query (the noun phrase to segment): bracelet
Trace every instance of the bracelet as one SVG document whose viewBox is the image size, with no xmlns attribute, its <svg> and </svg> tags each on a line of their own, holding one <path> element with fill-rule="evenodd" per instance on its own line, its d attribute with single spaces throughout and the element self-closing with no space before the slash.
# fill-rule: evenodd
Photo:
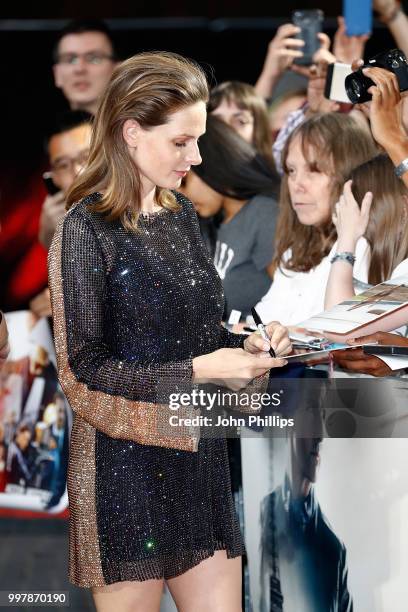
<svg viewBox="0 0 408 612">
<path fill-rule="evenodd" d="M 330 261 L 331 264 L 337 261 L 344 261 L 348 263 L 352 266 L 354 266 L 355 260 L 355 255 L 351 252 L 342 252 L 340 253 L 336 253 L 332 258 Z"/>
<path fill-rule="evenodd" d="M 399 165 L 395 167 L 394 171 L 397 177 L 400 178 L 407 170 L 408 172 L 408 158 L 405 158 Z"/>
</svg>

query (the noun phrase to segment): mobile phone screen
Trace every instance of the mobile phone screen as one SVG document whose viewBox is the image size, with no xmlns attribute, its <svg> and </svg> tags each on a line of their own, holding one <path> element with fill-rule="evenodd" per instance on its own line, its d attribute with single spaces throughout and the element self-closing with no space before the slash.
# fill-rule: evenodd
<svg viewBox="0 0 408 612">
<path fill-rule="evenodd" d="M 302 47 L 303 57 L 294 59 L 294 63 L 302 65 L 310 65 L 313 60 L 313 56 L 320 46 L 320 42 L 317 36 L 318 33 L 322 31 L 324 13 L 319 9 L 314 9 L 312 10 L 299 10 L 292 13 L 292 23 L 301 29 L 301 30 L 295 37 L 304 41 L 304 46 Z"/>
</svg>

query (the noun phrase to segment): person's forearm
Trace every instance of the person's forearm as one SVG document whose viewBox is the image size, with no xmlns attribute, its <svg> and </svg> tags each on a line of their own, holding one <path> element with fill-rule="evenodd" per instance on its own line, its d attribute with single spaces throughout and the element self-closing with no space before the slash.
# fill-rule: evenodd
<svg viewBox="0 0 408 612">
<path fill-rule="evenodd" d="M 387 24 L 390 31 L 395 41 L 398 48 L 401 49 L 408 57 L 408 18 L 405 14 L 401 8 L 393 20 Z"/>
<path fill-rule="evenodd" d="M 398 166 L 404 159 L 408 158 L 408 136 L 401 133 L 396 134 L 389 134 L 387 141 L 382 143 L 384 148 L 388 154 L 395 166 Z"/>
<path fill-rule="evenodd" d="M 329 309 L 338 304 L 354 296 L 355 294 L 353 284 L 353 269 L 350 263 L 339 260 L 332 264 L 331 270 L 326 288 L 325 299 L 325 310 Z"/>
<path fill-rule="evenodd" d="M 383 144 L 384 147 L 390 158 L 396 167 L 401 164 L 402 161 L 408 158 L 408 137 L 401 134 L 397 134 L 393 139 L 390 135 L 388 142 Z M 401 176 L 401 179 L 404 183 L 408 189 L 408 171 Z"/>
<path fill-rule="evenodd" d="M 326 287 L 325 300 L 325 310 L 329 309 L 338 304 L 354 296 L 355 294 L 353 284 L 353 267 L 348 261 L 338 260 L 331 264 L 331 269 Z M 338 242 L 337 253 L 350 252 L 354 254 L 355 250 L 355 243 L 348 241 Z"/>
<path fill-rule="evenodd" d="M 267 70 L 263 69 L 254 87 L 258 95 L 263 98 L 267 99 L 271 97 L 274 89 L 279 79 L 279 75 L 269 74 Z"/>
</svg>

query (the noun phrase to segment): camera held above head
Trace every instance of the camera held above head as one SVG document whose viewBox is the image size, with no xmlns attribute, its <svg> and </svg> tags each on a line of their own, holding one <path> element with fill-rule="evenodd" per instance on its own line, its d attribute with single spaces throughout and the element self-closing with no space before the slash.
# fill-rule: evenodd
<svg viewBox="0 0 408 612">
<path fill-rule="evenodd" d="M 368 90 L 374 83 L 371 79 L 363 74 L 363 69 L 368 68 L 377 67 L 385 69 L 395 74 L 399 84 L 400 92 L 408 90 L 408 63 L 405 55 L 400 49 L 393 49 L 377 55 L 371 59 L 363 66 L 356 71 L 348 75 L 345 79 L 345 88 L 350 101 L 354 104 L 370 101 L 372 97 Z"/>
</svg>

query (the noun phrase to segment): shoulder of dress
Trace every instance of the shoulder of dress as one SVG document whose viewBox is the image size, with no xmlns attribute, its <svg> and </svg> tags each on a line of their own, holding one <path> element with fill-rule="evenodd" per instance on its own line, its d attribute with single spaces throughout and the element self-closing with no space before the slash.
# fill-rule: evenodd
<svg viewBox="0 0 408 612">
<path fill-rule="evenodd" d="M 194 209 L 193 203 L 192 203 L 190 199 L 186 197 L 183 193 L 173 190 L 172 192 L 175 196 L 177 201 L 183 208 L 184 209 Z"/>
<path fill-rule="evenodd" d="M 172 191 L 176 197 L 178 204 L 181 205 L 181 209 L 178 214 L 181 214 L 186 221 L 191 222 L 195 225 L 198 224 L 198 220 L 197 213 L 195 209 L 194 205 L 191 200 L 181 193 L 176 191 Z"/>
<path fill-rule="evenodd" d="M 67 215 L 78 216 L 85 216 L 90 217 L 97 214 L 92 211 L 89 206 L 99 201 L 102 196 L 99 192 L 95 192 L 83 198 L 77 202 L 72 205 L 68 211 Z"/>
<path fill-rule="evenodd" d="M 101 198 L 101 194 L 97 193 L 88 195 L 71 206 L 64 218 L 64 225 L 81 221 L 92 226 L 96 223 L 101 220 L 102 216 L 101 213 L 94 211 L 90 206 Z"/>
</svg>

